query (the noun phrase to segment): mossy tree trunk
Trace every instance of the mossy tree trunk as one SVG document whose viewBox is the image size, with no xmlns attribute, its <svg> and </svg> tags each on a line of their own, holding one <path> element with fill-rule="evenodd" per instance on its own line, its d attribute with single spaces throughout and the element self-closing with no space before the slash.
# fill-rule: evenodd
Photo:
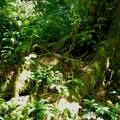
<svg viewBox="0 0 120 120">
<path fill-rule="evenodd" d="M 118 46 L 120 43 L 120 14 L 119 16 L 120 10 L 120 1 L 118 1 L 118 5 L 116 10 L 114 20 L 109 31 L 107 37 L 106 35 L 106 40 L 100 43 L 93 58 L 84 69 L 84 73 L 81 75 L 79 75 L 80 80 L 82 80 L 84 84 L 84 86 L 74 85 L 76 89 L 75 91 L 70 92 L 70 96 L 72 99 L 79 100 L 80 103 L 86 94 L 87 95 L 88 95 L 90 90 L 92 90 L 95 86 L 100 87 L 98 86 L 102 86 L 103 81 L 105 80 L 106 74 L 106 73 L 108 70 L 112 60 L 113 60 L 116 51 L 116 47 L 119 54 L 120 50 Z M 66 36 L 66 37 L 60 41 L 63 41 L 63 45 L 61 43 L 60 46 L 63 46 L 66 41 L 68 39 L 72 37 L 72 44 L 68 50 L 71 51 L 74 46 L 74 40 L 76 36 L 73 37 L 71 34 L 70 36 Z M 47 49 L 39 47 L 38 45 L 39 50 L 41 48 L 42 52 L 48 52 Z M 53 51 L 58 51 L 61 47 L 56 48 L 56 46 Z M 80 74 L 82 73 L 78 73 L 76 74 Z"/>
<path fill-rule="evenodd" d="M 78 93 L 76 97 L 74 94 L 71 94 L 71 96 L 72 98 L 77 97 L 79 100 L 80 103 L 85 96 L 85 95 L 89 95 L 90 90 L 91 90 L 96 87 L 98 90 L 99 88 L 99 87 L 103 85 L 103 81 L 104 81 L 106 76 L 106 72 L 107 72 L 111 64 L 115 64 L 114 63 L 110 61 L 113 61 L 115 55 L 116 49 L 120 54 L 120 50 L 118 46 L 119 45 L 120 45 L 120 14 L 120 1 L 118 1 L 117 8 L 115 14 L 114 21 L 112 23 L 108 33 L 105 40 L 99 44 L 99 47 L 97 49 L 96 53 L 95 53 L 93 58 L 89 63 L 87 67 L 85 69 L 85 73 L 80 76 L 80 79 L 83 81 L 84 85 L 85 86 L 76 86 L 76 92 Z"/>
</svg>

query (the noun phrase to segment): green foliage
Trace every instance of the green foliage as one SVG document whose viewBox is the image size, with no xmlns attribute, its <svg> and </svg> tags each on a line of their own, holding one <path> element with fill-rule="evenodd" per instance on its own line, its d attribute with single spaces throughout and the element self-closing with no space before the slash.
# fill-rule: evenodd
<svg viewBox="0 0 120 120">
<path fill-rule="evenodd" d="M 78 41 L 78 42 L 81 47 L 86 46 L 87 46 L 88 51 L 90 47 L 90 51 L 92 48 L 94 52 L 95 49 L 94 49 L 97 44 L 103 40 L 104 40 L 106 34 L 108 30 L 108 28 L 110 24 L 113 17 L 113 13 L 115 9 L 115 6 L 116 0 L 112 1 L 102 0 L 98 1 L 94 0 L 84 0 L 84 4 L 82 8 L 82 11 L 80 11 L 80 15 L 81 21 L 79 26 Z"/>
<path fill-rule="evenodd" d="M 63 74 L 58 71 L 53 71 L 55 70 L 51 67 L 43 67 L 39 65 L 39 68 L 38 65 L 37 63 L 37 72 L 36 70 L 32 72 L 31 78 L 34 82 L 35 80 L 36 85 L 34 86 L 35 88 L 35 92 L 37 93 L 39 91 L 43 92 L 44 94 L 46 90 L 47 91 L 50 92 L 49 89 L 50 91 L 51 89 L 51 93 L 52 91 L 57 90 L 59 94 L 64 94 L 64 93 L 67 88 L 65 85 L 66 82 L 64 78 L 63 79 Z"/>
<path fill-rule="evenodd" d="M 84 110 L 82 118 L 85 119 L 90 120 L 88 119 L 99 120 L 107 120 L 105 119 L 117 120 L 117 119 L 119 115 L 114 112 L 111 108 L 100 103 L 95 102 L 95 99 L 89 100 L 91 99 L 84 99 L 84 101 L 83 99 L 84 103 L 86 106 L 87 107 L 83 108 L 83 112 Z"/>
<path fill-rule="evenodd" d="M 19 62 L 19 58 L 25 56 L 25 54 L 29 54 L 30 49 L 32 42 L 32 38 L 36 36 L 34 28 L 29 28 L 29 24 L 30 22 L 29 20 L 25 20 L 26 16 L 25 15 L 25 11 L 19 10 L 17 3 L 12 1 L 13 2 L 8 2 L 8 4 L 4 7 L 2 13 L 1 11 L 0 16 L 2 16 L 0 20 L 2 25 L 1 26 L 0 30 L 2 34 L 0 34 L 1 41 L 0 42 L 2 46 L 1 57 L 3 60 L 3 62 L 8 62 L 12 63 L 15 62 Z M 21 16 L 21 14 L 24 14 L 24 16 Z M 26 36 L 30 35 L 29 36 L 29 37 Z"/>
<path fill-rule="evenodd" d="M 40 39 L 45 41 L 48 42 L 52 42 L 57 41 L 67 34 L 77 26 L 78 26 L 79 19 L 78 6 L 78 1 L 76 0 L 74 2 L 72 1 L 68 1 L 66 0 L 62 2 L 60 0 L 56 1 L 40 1 L 38 0 L 36 6 L 36 8 L 39 14 L 37 21 L 39 22 L 40 29 L 39 33 L 40 32 L 42 33 L 40 37 Z"/>
<path fill-rule="evenodd" d="M 29 103 L 30 108 L 28 108 L 32 110 L 29 112 L 29 116 L 30 118 L 33 117 L 35 119 L 45 119 L 48 115 L 49 114 L 51 116 L 53 116 L 52 112 L 53 110 L 53 105 L 51 104 L 46 103 L 47 101 L 43 99 L 39 100 L 39 101 L 34 99 L 34 98 L 31 99 L 31 103 Z"/>
<path fill-rule="evenodd" d="M 112 14 L 115 7 L 115 4 L 116 0 L 112 1 L 102 1 L 80 0 L 82 1 L 75 0 L 74 2 L 70 0 L 70 1 L 66 0 L 62 1 L 61 0 L 53 1 L 47 0 L 49 1 L 39 1 L 39 0 L 35 2 L 34 1 L 22 2 L 18 3 L 14 1 L 10 1 L 8 2 L 2 1 L 1 7 L 0 18 L 1 25 L 0 28 L 0 37 L 1 41 L 0 42 L 3 48 L 2 54 L 2 58 L 6 61 L 9 57 L 9 62 L 13 61 L 17 61 L 16 59 L 18 58 L 17 54 L 18 54 L 22 55 L 20 56 L 29 55 L 30 49 L 33 44 L 45 44 L 49 42 L 56 42 L 58 41 L 68 34 L 72 32 L 77 31 L 74 36 L 76 36 L 76 43 L 74 44 L 77 44 L 76 48 L 81 49 L 83 48 L 81 47 L 87 46 L 86 49 L 96 47 L 94 46 L 103 39 L 105 35 L 106 31 L 107 24 L 112 17 Z M 6 51 L 6 47 L 9 47 L 7 48 L 9 52 Z M 9 56 L 6 58 L 5 60 L 5 56 Z M 11 49 L 13 50 L 9 49 L 8 48 L 13 48 Z M 14 55 L 14 57 L 12 56 L 10 55 Z M 29 6 L 31 7 L 26 7 Z"/>
<path fill-rule="evenodd" d="M 79 53 L 86 45 L 86 52 L 89 48 L 95 50 L 95 46 L 104 39 L 106 33 L 110 23 L 113 17 L 113 11 L 115 10 L 115 6 L 116 0 L 73 0 L 40 0 L 32 1 L 24 2 L 24 1 L 19 4 L 13 0 L 1 0 L 0 3 L 0 54 L 1 54 L 0 58 L 4 64 L 19 63 L 24 59 L 33 63 L 36 69 L 32 68 L 32 73 L 30 79 L 33 81 L 31 93 L 35 95 L 36 98 L 40 94 L 50 94 L 57 93 L 58 95 L 62 95 L 67 94 L 68 90 L 72 93 L 79 93 L 78 88 L 74 85 L 84 86 L 83 82 L 78 78 L 74 78 L 71 80 L 66 81 L 63 76 L 61 72 L 51 67 L 43 67 L 33 60 L 32 59 L 36 57 L 30 54 L 30 50 L 32 45 L 37 44 L 44 45 L 51 42 L 57 42 L 72 33 L 72 36 L 75 40 L 75 44 L 71 47 L 71 37 L 68 37 L 68 42 L 70 46 L 66 47 L 72 49 L 76 52 L 72 47 L 76 47 Z M 55 112 L 53 105 L 48 102 L 47 99 L 37 99 L 32 96 L 28 102 L 23 108 L 19 108 L 16 103 L 12 102 L 6 105 L 6 101 L 0 98 L 0 119 L 5 120 L 12 120 L 43 119 L 47 119 L 47 115 L 54 118 Z M 90 100 L 88 99 L 84 99 L 85 107 L 81 110 L 83 110 L 83 119 L 98 119 L 96 120 L 108 119 L 117 120 L 118 114 L 114 113 L 110 108 L 99 103 L 96 103 L 94 99 Z M 63 117 L 65 118 L 74 118 L 69 110 L 65 110 Z M 117 102 L 115 107 L 120 107 L 119 102 Z M 30 5 L 30 9 L 25 7 Z M 67 50 L 69 49 L 63 48 Z"/>
<path fill-rule="evenodd" d="M 49 114 L 49 116 L 53 116 L 53 105 L 48 103 L 47 102 L 46 100 L 42 99 L 38 100 L 32 97 L 31 96 L 31 100 L 28 100 L 27 104 L 25 106 L 21 104 L 22 108 L 21 106 L 20 108 L 19 101 L 16 101 L 14 104 L 14 100 L 8 103 L 5 103 L 5 101 L 3 102 L 2 98 L 0 101 L 0 119 L 3 120 L 22 120 L 31 119 L 29 120 L 37 119 L 41 119 L 39 120 L 45 119 Z"/>
</svg>

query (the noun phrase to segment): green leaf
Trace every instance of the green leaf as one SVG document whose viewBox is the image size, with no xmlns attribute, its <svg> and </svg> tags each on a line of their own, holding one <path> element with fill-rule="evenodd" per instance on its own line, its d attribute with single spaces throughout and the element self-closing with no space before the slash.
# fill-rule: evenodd
<svg viewBox="0 0 120 120">
<path fill-rule="evenodd" d="M 7 102 L 2 98 L 0 98 L 0 105 L 4 103 L 5 102 Z"/>
<path fill-rule="evenodd" d="M 91 119 L 95 120 L 96 118 L 96 114 L 93 112 L 88 112 L 88 113 L 83 115 L 82 118 L 84 119 L 91 120 Z"/>
<path fill-rule="evenodd" d="M 25 20 L 22 25 L 25 27 L 29 26 L 30 22 L 29 20 Z"/>
<path fill-rule="evenodd" d="M 10 120 L 12 119 L 8 116 L 6 116 L 5 115 L 4 120 Z"/>
<path fill-rule="evenodd" d="M 83 81 L 78 78 L 72 78 L 74 79 L 67 81 L 70 83 L 74 83 L 84 86 L 83 82 L 81 82 Z"/>
<path fill-rule="evenodd" d="M 48 76 L 46 77 L 48 85 L 51 85 L 52 83 L 52 79 Z"/>
<path fill-rule="evenodd" d="M 95 99 L 90 100 L 88 99 L 83 99 L 84 102 L 88 105 L 90 105 L 94 103 L 95 101 Z"/>
<path fill-rule="evenodd" d="M 103 106 L 99 106 L 99 108 L 97 108 L 96 112 L 102 114 L 110 112 L 109 109 L 111 108 Z"/>
</svg>

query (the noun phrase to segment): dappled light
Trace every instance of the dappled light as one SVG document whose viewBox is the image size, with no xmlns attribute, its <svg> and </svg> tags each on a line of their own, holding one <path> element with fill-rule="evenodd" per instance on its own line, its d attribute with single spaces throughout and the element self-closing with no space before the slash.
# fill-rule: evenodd
<svg viewBox="0 0 120 120">
<path fill-rule="evenodd" d="M 0 120 L 119 120 L 120 118 L 120 65 L 120 23 L 119 25 L 120 17 L 120 1 L 118 0 L 65 0 L 2 0 L 0 3 L 0 76 Z"/>
</svg>

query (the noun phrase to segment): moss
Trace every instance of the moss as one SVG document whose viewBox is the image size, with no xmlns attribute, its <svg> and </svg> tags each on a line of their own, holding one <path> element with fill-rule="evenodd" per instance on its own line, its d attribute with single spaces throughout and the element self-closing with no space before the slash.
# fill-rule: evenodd
<svg viewBox="0 0 120 120">
<path fill-rule="evenodd" d="M 31 52 L 34 52 L 38 54 L 38 55 L 41 54 L 50 53 L 46 48 L 37 44 L 35 44 L 35 45 L 31 47 Z"/>
</svg>

